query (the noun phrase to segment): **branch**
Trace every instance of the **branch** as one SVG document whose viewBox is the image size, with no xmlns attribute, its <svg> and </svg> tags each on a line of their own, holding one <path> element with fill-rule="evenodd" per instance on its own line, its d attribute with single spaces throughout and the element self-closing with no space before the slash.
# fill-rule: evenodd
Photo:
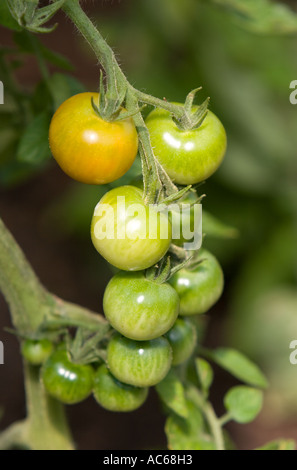
<svg viewBox="0 0 297 470">
<path fill-rule="evenodd" d="M 88 329 L 95 331 L 109 324 L 102 315 L 97 314 L 87 309 L 63 300 L 49 293 L 40 282 L 35 274 L 21 249 L 0 218 L 0 291 L 2 291 L 10 307 L 14 327 L 23 335 L 33 334 L 45 321 L 57 326 L 82 326 Z"/>
</svg>

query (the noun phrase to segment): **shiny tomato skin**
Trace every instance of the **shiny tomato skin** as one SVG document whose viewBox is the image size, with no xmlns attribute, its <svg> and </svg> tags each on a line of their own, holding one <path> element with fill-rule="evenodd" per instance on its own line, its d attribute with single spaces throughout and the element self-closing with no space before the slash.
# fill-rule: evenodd
<svg viewBox="0 0 297 470">
<path fill-rule="evenodd" d="M 98 104 L 99 93 L 84 92 L 73 96 L 67 100 L 58 108 L 51 121 L 49 133 L 49 142 L 53 156 L 59 165 L 66 174 L 77 181 L 89 184 L 105 184 L 116 180 L 126 173 L 134 162 L 138 148 L 138 137 L 135 126 L 131 118 L 116 122 L 109 122 L 102 120 L 92 107 L 91 98 Z"/>
<path fill-rule="evenodd" d="M 178 365 L 184 362 L 189 359 L 194 351 L 197 341 L 197 334 L 195 326 L 188 319 L 179 317 L 171 329 L 165 336 L 169 342 L 171 346 L 173 352 L 173 356 L 172 365 Z"/>
<path fill-rule="evenodd" d="M 148 388 L 144 388 L 136 387 L 120 382 L 112 376 L 105 364 L 102 364 L 95 373 L 94 382 L 93 394 L 97 402 L 104 408 L 110 411 L 117 412 L 130 412 L 135 410 L 142 406 L 148 395 Z"/>
<path fill-rule="evenodd" d="M 182 269 L 173 275 L 169 282 L 175 289 L 179 295 L 180 299 L 180 315 L 183 316 L 199 314 L 204 314 L 217 302 L 223 292 L 224 282 L 224 276 L 220 265 L 216 258 L 211 253 L 204 249 L 200 249 L 198 260 L 204 260 L 193 270 Z"/>
<path fill-rule="evenodd" d="M 166 376 L 170 369 L 172 361 L 172 350 L 168 341 L 163 337 L 148 341 L 134 341 L 126 338 L 116 333 L 109 343 L 107 350 L 107 364 L 112 374 L 120 381 L 137 387 L 149 387 L 157 384 Z"/>
<path fill-rule="evenodd" d="M 155 211 L 144 205 L 141 190 L 133 186 L 123 186 L 113 189 L 104 195 L 95 208 L 91 226 L 91 237 L 95 248 L 109 263 L 122 270 L 131 271 L 138 271 L 146 269 L 155 264 L 165 255 L 169 248 L 171 241 L 171 225 L 167 214 L 159 213 L 155 223 L 149 217 L 150 210 Z M 100 239 L 101 234 L 107 226 L 111 228 L 112 237 Z M 139 214 L 132 216 L 128 213 L 129 208 L 134 208 L 137 206 L 141 209 Z M 111 213 L 103 212 L 103 207 L 108 207 Z M 118 228 L 123 234 L 122 238 L 118 236 Z M 124 203 L 119 203 L 117 198 L 123 198 Z M 151 228 L 155 237 L 150 237 L 150 232 Z"/>
<path fill-rule="evenodd" d="M 171 285 L 164 283 L 160 284 L 145 278 L 145 275 L 141 272 L 120 272 L 111 279 L 105 291 L 103 301 L 103 308 L 106 317 L 113 327 L 124 336 L 130 339 L 141 341 L 151 340 L 163 335 L 172 327 L 179 313 L 179 299 L 178 295 Z"/>
<path fill-rule="evenodd" d="M 201 126 L 196 129 L 190 130 L 180 130 L 174 122 L 171 115 L 168 111 L 156 107 L 147 117 L 146 122 L 150 135 L 151 143 L 157 158 L 163 166 L 172 180 L 178 184 L 184 185 L 195 184 L 205 180 L 211 176 L 219 167 L 225 155 L 227 143 L 226 133 L 221 121 L 217 118 L 215 114 L 209 111 Z"/>
<path fill-rule="evenodd" d="M 75 404 L 80 402 L 87 398 L 91 394 L 93 386 L 94 369 L 89 365 L 74 364 L 69 358 L 66 350 L 61 349 L 54 352 L 43 365 L 41 372 L 41 377 L 46 390 L 53 397 L 65 404 Z"/>
</svg>

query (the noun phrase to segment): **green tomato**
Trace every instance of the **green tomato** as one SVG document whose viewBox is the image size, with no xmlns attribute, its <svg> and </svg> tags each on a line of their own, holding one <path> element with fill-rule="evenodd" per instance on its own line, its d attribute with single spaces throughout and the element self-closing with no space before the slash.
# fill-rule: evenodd
<svg viewBox="0 0 297 470">
<path fill-rule="evenodd" d="M 200 127 L 192 130 L 180 130 L 173 121 L 171 113 L 163 109 L 157 108 L 148 115 L 146 122 L 150 135 L 151 143 L 157 158 L 174 182 L 185 185 L 197 183 L 203 181 L 209 177 L 218 169 L 225 155 L 227 143 L 226 133 L 222 124 L 215 114 L 209 111 Z M 198 108 L 194 107 L 193 111 Z"/>
<path fill-rule="evenodd" d="M 172 328 L 165 336 L 168 340 L 171 346 L 173 352 L 173 356 L 172 365 L 178 365 L 188 360 L 194 351 L 196 345 L 197 339 L 197 334 L 196 329 L 192 322 L 186 319 L 178 318 L 176 322 Z"/>
<path fill-rule="evenodd" d="M 71 362 L 66 351 L 64 350 L 57 350 L 50 356 L 43 366 L 41 372 L 42 380 L 46 389 L 49 394 L 60 401 L 65 404 L 73 404 L 81 402 L 91 394 L 93 386 L 94 369 L 89 365 L 82 365 Z"/>
<path fill-rule="evenodd" d="M 163 336 L 153 340 L 140 342 L 131 340 L 117 334 L 110 340 L 107 350 L 107 364 L 112 374 L 120 381 L 138 387 L 147 387 L 155 385 L 161 381 L 167 374 L 171 366 L 172 360 L 172 350 L 168 341 Z"/>
<path fill-rule="evenodd" d="M 46 339 L 36 340 L 27 339 L 23 343 L 21 349 L 23 357 L 32 365 L 41 365 L 49 357 L 53 350 L 53 346 L 52 342 Z"/>
<path fill-rule="evenodd" d="M 123 335 L 128 338 L 139 341 L 150 340 L 159 337 L 168 331 L 173 325 L 179 313 L 179 299 L 178 295 L 171 285 L 165 283 L 159 284 L 146 278 L 143 272 L 129 273 L 131 272 L 120 272 L 111 279 L 105 291 L 103 301 L 103 308 L 106 317 L 113 327 Z"/>
<path fill-rule="evenodd" d="M 216 258 L 209 252 L 205 250 L 200 250 L 198 259 L 203 261 L 193 270 L 182 269 L 172 276 L 169 282 L 175 289 L 179 295 L 180 299 L 180 315 L 187 315 L 204 314 L 217 302 L 223 292 L 224 282 L 223 272 Z"/>
<path fill-rule="evenodd" d="M 91 235 L 93 243 L 96 249 L 109 263 L 122 270 L 133 271 L 143 270 L 155 264 L 165 255 L 169 248 L 171 241 L 171 225 L 167 214 L 158 212 L 154 206 L 145 206 L 142 196 L 143 194 L 141 190 L 132 186 L 123 186 L 113 189 L 105 194 L 96 207 L 93 215 L 91 227 Z"/>
<path fill-rule="evenodd" d="M 148 388 L 142 388 L 136 387 L 120 382 L 110 373 L 105 364 L 99 367 L 94 376 L 94 384 L 93 393 L 96 400 L 102 407 L 110 411 L 123 412 L 129 412 L 138 409 L 145 401 L 148 395 Z"/>
</svg>

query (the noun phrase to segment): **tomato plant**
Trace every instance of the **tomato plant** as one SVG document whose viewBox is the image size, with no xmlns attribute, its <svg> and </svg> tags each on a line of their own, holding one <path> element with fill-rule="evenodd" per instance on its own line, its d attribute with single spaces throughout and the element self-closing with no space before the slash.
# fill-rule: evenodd
<svg viewBox="0 0 297 470">
<path fill-rule="evenodd" d="M 155 385 L 161 381 L 165 377 L 169 370 L 172 362 L 172 351 L 168 341 L 163 337 L 148 341 L 134 341 L 119 335 L 115 335 L 109 343 L 107 351 L 107 364 L 112 374 L 120 381 L 138 387 L 147 387 Z"/>
<path fill-rule="evenodd" d="M 61 402 L 67 404 L 73 404 L 81 402 L 89 396 L 92 392 L 94 371 L 90 365 L 74 364 L 69 358 L 65 350 L 58 350 L 52 354 L 44 364 L 42 368 L 41 377 L 47 392 Z"/>
<path fill-rule="evenodd" d="M 97 251 L 110 263 L 120 269 L 130 271 L 143 270 L 157 263 L 165 254 L 169 248 L 171 241 L 171 225 L 167 215 L 145 205 L 143 201 L 143 194 L 141 190 L 133 186 L 123 186 L 113 189 L 104 195 L 96 207 L 93 215 L 91 227 L 91 235 L 93 243 Z"/>
<path fill-rule="evenodd" d="M 53 343 L 47 339 L 35 340 L 28 339 L 23 342 L 21 349 L 23 357 L 30 363 L 34 365 L 39 365 L 43 363 L 50 355 L 53 349 Z"/>
<path fill-rule="evenodd" d="M 81 402 L 93 393 L 95 401 L 109 411 L 132 411 L 140 407 L 148 397 L 148 388 L 154 386 L 167 416 L 165 428 L 169 450 L 224 450 L 233 445 L 222 429 L 227 422 L 248 423 L 256 417 L 262 406 L 263 390 L 268 382 L 257 366 L 239 352 L 226 348 L 209 349 L 197 343 L 198 318 L 195 323 L 185 316 L 206 313 L 221 296 L 224 282 L 222 269 L 214 256 L 204 249 L 189 251 L 184 234 L 172 237 L 173 227 L 196 229 L 194 207 L 202 201 L 198 183 L 210 177 L 219 167 L 224 157 L 227 141 L 223 124 L 208 108 L 208 100 L 198 106 L 194 104 L 198 88 L 189 92 L 183 105 L 155 97 L 138 90 L 127 80 L 112 50 L 83 10 L 79 1 L 65 0 L 42 2 L 27 0 L 4 0 L 0 7 L 0 23 L 12 28 L 16 49 L 9 47 L 0 50 L 0 71 L 8 82 L 9 101 L 0 120 L 14 137 L 4 142 L 0 168 L 0 182 L 11 174 L 14 185 L 20 176 L 32 174 L 43 167 L 49 153 L 48 138 L 53 156 L 67 175 L 82 183 L 100 185 L 100 200 L 94 210 L 91 225 L 91 236 L 94 247 L 113 267 L 121 270 L 108 283 L 102 300 L 105 316 L 57 297 L 42 285 L 16 242 L 0 218 L 0 287 L 10 308 L 13 328 L 22 345 L 27 408 L 27 417 L 12 425 L 0 435 L 0 449 L 23 448 L 38 450 L 69 450 L 75 448 L 63 406 Z M 91 46 L 102 69 L 96 80 L 99 85 L 99 93 L 81 92 L 81 86 L 72 76 L 53 73 L 47 63 L 69 69 L 69 63 L 45 47 L 38 39 L 39 34 L 54 31 L 47 23 L 61 8 Z M 226 411 L 218 417 L 209 398 L 214 375 L 210 360 L 246 384 L 231 388 L 222 400 Z M 41 81 L 33 92 L 18 86 L 14 71 L 27 53 L 35 53 L 40 70 Z M 130 169 L 138 152 L 142 176 L 140 187 L 124 185 L 124 181 L 135 178 L 134 170 L 118 183 L 113 183 Z M 210 215 L 211 230 L 225 235 L 231 231 Z M 172 15 L 180 2 L 168 0 L 157 12 L 161 14 L 170 5 Z M 243 118 L 253 126 L 258 125 L 255 112 Z M 142 111 L 143 104 L 155 107 L 145 120 Z M 291 448 L 293 444 L 280 442 L 265 447 Z M 180 218 L 180 208 L 189 202 L 192 208 Z M 87 212 L 91 205 L 82 197 L 78 203 Z M 71 215 L 78 206 L 70 197 Z M 3 100 L 3 83 L 0 81 L 0 105 Z M 178 38 L 180 29 L 172 28 L 174 38 Z M 2 366 L 3 345 L 0 340 L 0 362 Z M 12 152 L 15 156 L 11 162 L 8 157 Z M 169 213 L 173 203 L 176 211 Z M 37 341 L 25 338 L 42 338 Z M 201 76 L 211 76 L 202 71 Z M 84 263 L 83 255 L 78 262 Z"/>
<path fill-rule="evenodd" d="M 157 282 L 145 278 L 144 273 L 133 273 L 121 272 L 112 278 L 107 287 L 104 294 L 103 305 L 104 312 L 108 320 L 115 329 L 128 338 L 140 341 L 154 339 L 164 334 L 171 328 L 177 317 L 179 310 L 179 297 L 173 288 L 167 283 L 158 284 Z"/>
<path fill-rule="evenodd" d="M 105 364 L 99 367 L 94 376 L 94 384 L 93 393 L 96 400 L 102 407 L 110 411 L 127 412 L 135 410 L 141 406 L 145 401 L 148 395 L 148 389 L 136 387 L 120 382 L 112 376 Z"/>
<path fill-rule="evenodd" d="M 50 124 L 49 135 L 50 148 L 55 159 L 64 172 L 73 179 L 88 184 L 105 184 L 116 180 L 126 173 L 134 162 L 138 147 L 138 138 L 134 123 L 131 118 L 120 121 L 110 122 L 103 120 L 93 108 L 91 98 L 95 103 L 99 101 L 98 93 L 85 92 L 75 95 L 64 102 L 55 113 Z"/>
<path fill-rule="evenodd" d="M 219 167 L 222 161 L 226 151 L 226 132 L 220 120 L 209 110 L 203 122 L 198 128 L 186 130 L 179 129 L 173 120 L 171 113 L 163 109 L 157 108 L 150 113 L 146 120 L 146 124 L 150 133 L 151 142 L 157 157 L 160 162 L 164 167 L 168 174 L 176 183 L 185 185 L 198 183 L 210 177 Z"/>
<path fill-rule="evenodd" d="M 173 356 L 172 365 L 178 365 L 184 362 L 190 358 L 193 353 L 196 346 L 197 340 L 197 334 L 195 326 L 188 319 L 182 318 L 178 318 L 172 328 L 165 335 L 169 342 L 173 352 Z"/>
<path fill-rule="evenodd" d="M 197 258 L 198 266 L 193 269 L 182 269 L 173 276 L 170 281 L 171 285 L 175 288 L 180 298 L 180 315 L 193 315 L 206 313 L 218 300 L 222 294 L 224 283 L 223 272 L 217 260 L 211 253 L 204 249 L 199 252 L 199 256 Z"/>
</svg>

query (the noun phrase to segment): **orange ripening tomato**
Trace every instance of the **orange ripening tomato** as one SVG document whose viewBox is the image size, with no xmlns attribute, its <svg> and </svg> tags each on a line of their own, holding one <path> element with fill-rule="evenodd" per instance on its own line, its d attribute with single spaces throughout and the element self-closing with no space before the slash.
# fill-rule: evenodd
<svg viewBox="0 0 297 470">
<path fill-rule="evenodd" d="M 59 165 L 66 174 L 76 180 L 88 184 L 105 184 L 115 181 L 126 173 L 134 162 L 138 148 L 138 135 L 132 119 L 128 118 L 120 121 L 109 122 L 102 120 L 92 107 L 91 98 L 97 105 L 99 98 L 99 93 L 84 92 L 76 95 L 68 99 L 58 108 L 51 121 L 49 132 L 49 141 L 52 154 Z"/>
</svg>

